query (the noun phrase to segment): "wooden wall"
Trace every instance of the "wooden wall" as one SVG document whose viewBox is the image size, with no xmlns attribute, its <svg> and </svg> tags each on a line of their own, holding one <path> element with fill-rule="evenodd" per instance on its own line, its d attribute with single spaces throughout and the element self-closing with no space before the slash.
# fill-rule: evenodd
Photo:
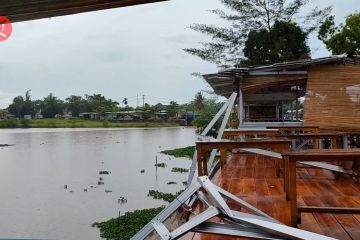
<svg viewBox="0 0 360 240">
<path fill-rule="evenodd" d="M 349 132 L 360 132 L 360 64 L 355 65 L 353 64 L 326 64 L 324 65 L 314 66 L 310 68 L 308 74 L 307 89 L 304 108 L 304 125 L 319 125 L 321 130 L 333 130 Z"/>
</svg>

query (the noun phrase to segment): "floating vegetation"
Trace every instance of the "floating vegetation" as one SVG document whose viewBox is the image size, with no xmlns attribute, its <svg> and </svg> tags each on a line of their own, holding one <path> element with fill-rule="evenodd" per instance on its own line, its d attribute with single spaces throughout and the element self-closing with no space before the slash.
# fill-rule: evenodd
<svg viewBox="0 0 360 240">
<path fill-rule="evenodd" d="M 170 155 L 176 157 L 184 157 L 189 158 L 191 159 L 193 155 L 195 150 L 195 146 L 189 146 L 189 147 L 173 149 L 174 150 L 165 150 L 160 152 L 167 155 Z"/>
<path fill-rule="evenodd" d="M 165 168 L 166 166 L 166 164 L 164 163 L 159 163 L 155 164 L 156 167 L 160 167 Z"/>
<path fill-rule="evenodd" d="M 177 184 L 176 182 L 172 181 L 171 181 L 166 184 L 170 185 Z"/>
<path fill-rule="evenodd" d="M 165 193 L 155 190 L 149 190 L 148 197 L 151 197 L 155 199 L 159 199 L 163 200 L 167 202 L 172 202 L 177 196 L 183 192 L 183 190 L 180 191 L 175 193 L 176 194 L 169 193 Z"/>
<path fill-rule="evenodd" d="M 178 168 L 174 167 L 176 168 L 172 168 L 172 172 L 176 172 L 185 173 L 189 172 L 189 169 L 183 168 Z"/>
<path fill-rule="evenodd" d="M 118 203 L 122 204 L 127 203 L 127 199 L 125 197 L 121 196 L 120 196 L 118 200 Z"/>
<path fill-rule="evenodd" d="M 141 210 L 137 210 L 133 212 L 127 212 L 122 216 L 110 220 L 105 222 L 99 223 L 94 223 L 93 225 L 98 227 L 100 231 L 101 238 L 104 238 L 110 240 L 126 240 L 130 239 L 134 235 L 164 209 L 164 207 L 157 208 L 147 209 Z"/>
<path fill-rule="evenodd" d="M 99 171 L 99 174 L 102 175 L 107 175 L 111 173 L 110 171 Z"/>
</svg>

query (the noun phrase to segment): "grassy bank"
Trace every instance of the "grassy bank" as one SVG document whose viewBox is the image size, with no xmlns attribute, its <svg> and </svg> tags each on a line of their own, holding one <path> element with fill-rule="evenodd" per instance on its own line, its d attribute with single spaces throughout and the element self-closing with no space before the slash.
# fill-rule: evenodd
<svg viewBox="0 0 360 240">
<path fill-rule="evenodd" d="M 144 226 L 149 222 L 159 213 L 163 210 L 163 206 L 159 208 L 156 208 L 140 210 L 137 210 L 133 212 L 127 212 L 119 218 L 115 218 L 108 221 L 97 224 L 98 228 L 100 229 L 100 233 L 101 237 L 110 240 L 128 240 L 134 235 Z"/>
<path fill-rule="evenodd" d="M 168 155 L 170 155 L 176 157 L 186 157 L 192 159 L 195 149 L 195 147 L 193 146 L 189 146 L 189 147 L 173 149 L 171 150 L 165 150 L 160 153 L 162 153 Z"/>
<path fill-rule="evenodd" d="M 167 123 L 155 122 L 119 122 L 97 121 L 87 120 L 73 119 L 69 120 L 59 119 L 37 119 L 29 120 L 21 119 L 23 120 L 11 119 L 4 120 L 0 120 L 0 128 L 145 128 L 168 127 L 176 127 L 180 124 L 171 122 Z"/>
</svg>

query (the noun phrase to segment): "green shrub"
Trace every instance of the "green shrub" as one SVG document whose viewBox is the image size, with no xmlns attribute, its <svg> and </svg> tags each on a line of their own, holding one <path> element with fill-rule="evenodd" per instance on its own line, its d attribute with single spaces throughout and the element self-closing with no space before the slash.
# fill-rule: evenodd
<svg viewBox="0 0 360 240">
<path fill-rule="evenodd" d="M 26 119 L 21 119 L 20 122 L 21 127 L 24 128 L 29 128 L 30 124 L 30 120 Z"/>
<path fill-rule="evenodd" d="M 0 128 L 17 128 L 19 124 L 19 121 L 16 119 L 3 119 L 5 120 L 0 120 Z"/>
</svg>

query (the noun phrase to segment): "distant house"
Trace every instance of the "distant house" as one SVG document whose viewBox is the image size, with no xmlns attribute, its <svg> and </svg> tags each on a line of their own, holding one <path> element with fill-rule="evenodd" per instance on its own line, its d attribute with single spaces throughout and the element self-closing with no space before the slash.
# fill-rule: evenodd
<svg viewBox="0 0 360 240">
<path fill-rule="evenodd" d="M 98 114 L 94 112 L 86 112 L 84 113 L 80 113 L 79 116 L 80 118 L 88 120 L 97 120 L 98 118 Z"/>
</svg>

